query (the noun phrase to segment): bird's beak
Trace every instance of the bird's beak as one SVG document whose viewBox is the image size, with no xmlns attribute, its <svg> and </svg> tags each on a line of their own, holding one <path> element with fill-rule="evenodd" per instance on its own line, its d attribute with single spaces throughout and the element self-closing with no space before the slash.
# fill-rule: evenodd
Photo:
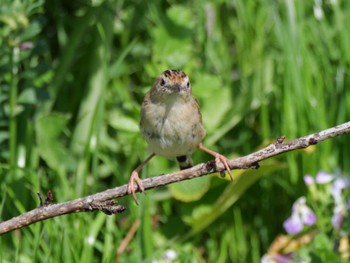
<svg viewBox="0 0 350 263">
<path fill-rule="evenodd" d="M 181 85 L 179 84 L 175 84 L 174 86 L 174 90 L 178 91 L 179 93 L 181 89 Z"/>
</svg>

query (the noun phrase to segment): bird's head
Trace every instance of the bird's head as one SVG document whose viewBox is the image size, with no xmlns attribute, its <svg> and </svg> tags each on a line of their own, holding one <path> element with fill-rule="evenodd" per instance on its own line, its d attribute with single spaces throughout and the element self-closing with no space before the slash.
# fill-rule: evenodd
<svg viewBox="0 0 350 263">
<path fill-rule="evenodd" d="M 153 86 L 152 91 L 153 95 L 165 98 L 170 97 L 183 97 L 187 95 L 192 93 L 191 88 L 191 84 L 189 79 L 187 75 L 183 71 L 179 70 L 165 70 L 157 79 Z"/>
</svg>

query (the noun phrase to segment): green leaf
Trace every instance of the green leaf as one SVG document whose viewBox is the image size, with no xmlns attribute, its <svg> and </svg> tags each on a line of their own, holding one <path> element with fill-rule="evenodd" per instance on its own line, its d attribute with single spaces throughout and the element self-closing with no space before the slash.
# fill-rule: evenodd
<svg viewBox="0 0 350 263">
<path fill-rule="evenodd" d="M 37 101 L 36 92 L 34 88 L 27 88 L 22 92 L 18 98 L 18 102 L 23 103 L 29 104 L 33 104 L 37 103 Z"/>
<path fill-rule="evenodd" d="M 207 177 L 202 177 L 191 180 L 185 181 L 170 185 L 169 188 L 170 192 L 172 193 L 173 197 L 181 201 L 186 202 L 191 202 L 199 200 L 208 190 L 210 186 L 210 177 L 206 176 Z"/>
<path fill-rule="evenodd" d="M 167 14 L 170 19 L 176 24 L 185 28 L 191 29 L 194 25 L 194 21 L 193 16 L 190 10 L 190 9 L 185 6 L 177 5 L 173 5 L 167 10 Z"/>
<path fill-rule="evenodd" d="M 232 206 L 237 200 L 239 200 L 249 187 L 250 187 L 259 179 L 263 176 L 265 176 L 283 168 L 284 165 L 274 160 L 269 160 L 264 162 L 258 170 L 246 170 L 242 172 L 242 174 L 226 187 L 225 191 L 218 197 L 218 199 L 214 205 L 210 207 L 210 208 L 206 206 L 204 210 L 203 207 L 198 207 L 202 211 L 198 212 L 195 208 L 191 217 L 184 218 L 185 222 L 192 226 L 192 230 L 191 234 L 195 234 L 198 233 L 210 225 Z"/>
<path fill-rule="evenodd" d="M 193 52 L 192 48 L 193 48 L 192 38 L 193 34 L 193 19 L 189 11 L 185 7 L 177 6 L 173 6 L 168 9 L 166 15 L 159 10 L 154 13 L 158 15 L 154 18 L 159 21 L 159 25 L 156 27 L 152 26 L 150 30 L 152 38 L 152 50 L 153 54 L 152 63 L 146 67 L 150 74 L 151 75 L 155 75 L 167 68 L 184 68 L 191 59 Z"/>
<path fill-rule="evenodd" d="M 201 74 L 201 76 L 196 78 L 196 80 L 193 86 L 193 92 L 195 97 L 203 99 L 200 104 L 203 120 L 203 121 L 208 132 L 213 131 L 220 126 L 228 110 L 232 108 L 231 90 L 228 88 L 223 86 L 221 79 L 219 77 L 207 74 Z"/>
<path fill-rule="evenodd" d="M 156 61 L 165 62 L 165 65 L 169 65 L 166 67 L 177 68 L 183 68 L 187 63 L 190 59 L 191 55 L 191 42 L 190 38 L 182 37 L 175 37 L 170 34 L 165 28 L 156 28 L 153 33 L 154 43 L 154 47 L 153 51 L 154 55 L 154 60 Z M 163 69 L 164 71 L 164 67 L 162 65 Z"/>
<path fill-rule="evenodd" d="M 120 111 L 116 110 L 112 110 L 109 115 L 109 122 L 114 129 L 124 131 L 131 132 L 139 132 L 139 127 L 138 122 L 134 119 L 122 114 Z"/>
<path fill-rule="evenodd" d="M 59 138 L 65 128 L 69 118 L 67 115 L 60 114 L 56 113 L 52 113 L 52 114 L 40 117 L 37 121 L 35 126 L 36 132 L 36 139 L 38 146 L 38 151 L 41 158 L 45 160 L 50 167 L 57 171 L 61 170 L 67 166 L 62 166 L 62 163 L 71 163 L 71 155 Z"/>
</svg>

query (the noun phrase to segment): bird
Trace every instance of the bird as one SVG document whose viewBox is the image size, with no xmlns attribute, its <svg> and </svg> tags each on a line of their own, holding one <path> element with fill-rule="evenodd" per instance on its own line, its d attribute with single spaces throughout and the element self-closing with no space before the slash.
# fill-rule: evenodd
<svg viewBox="0 0 350 263">
<path fill-rule="evenodd" d="M 147 143 L 151 153 L 137 168 L 132 171 L 127 188 L 127 193 L 132 195 L 137 205 L 138 204 L 136 194 L 137 187 L 142 193 L 145 190 L 139 177 L 140 170 L 156 155 L 172 158 L 176 159 L 181 169 L 191 168 L 193 164 L 191 156 L 196 149 L 202 150 L 215 157 L 215 161 L 222 163 L 232 179 L 232 175 L 228 163 L 228 159 L 224 156 L 214 151 L 203 146 L 202 142 L 206 134 L 202 119 L 201 111 L 196 99 L 192 94 L 192 87 L 188 76 L 181 70 L 168 69 L 157 77 L 152 87 L 146 94 L 141 107 L 140 130 L 143 138 Z"/>
</svg>

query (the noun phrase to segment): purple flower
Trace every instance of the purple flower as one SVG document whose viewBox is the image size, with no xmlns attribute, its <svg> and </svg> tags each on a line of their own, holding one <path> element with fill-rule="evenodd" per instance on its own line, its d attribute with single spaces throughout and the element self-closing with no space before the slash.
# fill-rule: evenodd
<svg viewBox="0 0 350 263">
<path fill-rule="evenodd" d="M 300 232 L 303 228 L 306 225 L 310 226 L 314 224 L 316 222 L 317 218 L 313 211 L 306 205 L 306 201 L 305 197 L 301 197 L 297 199 L 293 205 L 292 210 L 292 214 L 285 222 L 284 220 L 283 226 L 288 234 L 296 234 Z"/>
<path fill-rule="evenodd" d="M 315 183 L 314 178 L 310 175 L 305 175 L 303 179 L 304 179 L 304 183 L 308 186 L 310 186 L 314 184 Z"/>
<path fill-rule="evenodd" d="M 350 187 L 350 181 L 348 177 L 344 177 L 339 175 L 334 175 L 321 171 L 317 174 L 316 178 L 316 182 L 320 184 L 323 184 L 332 183 L 331 186 L 330 191 L 334 200 L 335 204 L 333 212 L 332 220 L 332 224 L 335 229 L 340 229 L 343 220 L 347 211 L 346 203 L 342 196 L 342 191 L 346 188 Z"/>
<path fill-rule="evenodd" d="M 321 184 L 325 184 L 331 182 L 333 179 L 334 181 L 335 175 L 327 173 L 323 171 L 320 171 L 316 176 L 316 183 Z"/>
<path fill-rule="evenodd" d="M 332 185 L 332 195 L 337 194 L 335 193 L 340 192 L 344 189 L 350 187 L 350 180 L 346 177 L 335 177 L 335 179 Z"/>
<path fill-rule="evenodd" d="M 335 229 L 340 229 L 343 220 L 347 211 L 347 205 L 345 201 L 342 196 L 342 190 L 349 187 L 350 186 L 350 182 L 348 178 L 344 177 L 336 177 L 331 187 L 331 191 L 333 198 L 335 202 L 335 206 L 333 212 L 332 220 L 332 224 Z"/>
<path fill-rule="evenodd" d="M 33 42 L 27 41 L 23 42 L 19 45 L 20 50 L 21 49 L 22 50 L 29 50 L 33 48 L 34 46 Z"/>
<path fill-rule="evenodd" d="M 287 263 L 292 262 L 294 255 L 293 253 L 290 253 L 286 254 L 272 254 L 274 255 L 266 254 L 262 256 L 260 263 Z"/>
<path fill-rule="evenodd" d="M 333 211 L 333 215 L 331 221 L 334 228 L 338 230 L 339 229 L 340 229 L 342 222 L 344 218 L 344 216 L 346 212 L 346 207 L 342 204 L 344 203 L 340 203 L 336 204 Z"/>
<path fill-rule="evenodd" d="M 292 262 L 293 258 L 293 254 L 291 253 L 287 254 L 282 255 L 282 254 L 275 255 L 275 257 L 274 257 L 278 263 L 287 263 Z"/>
</svg>

